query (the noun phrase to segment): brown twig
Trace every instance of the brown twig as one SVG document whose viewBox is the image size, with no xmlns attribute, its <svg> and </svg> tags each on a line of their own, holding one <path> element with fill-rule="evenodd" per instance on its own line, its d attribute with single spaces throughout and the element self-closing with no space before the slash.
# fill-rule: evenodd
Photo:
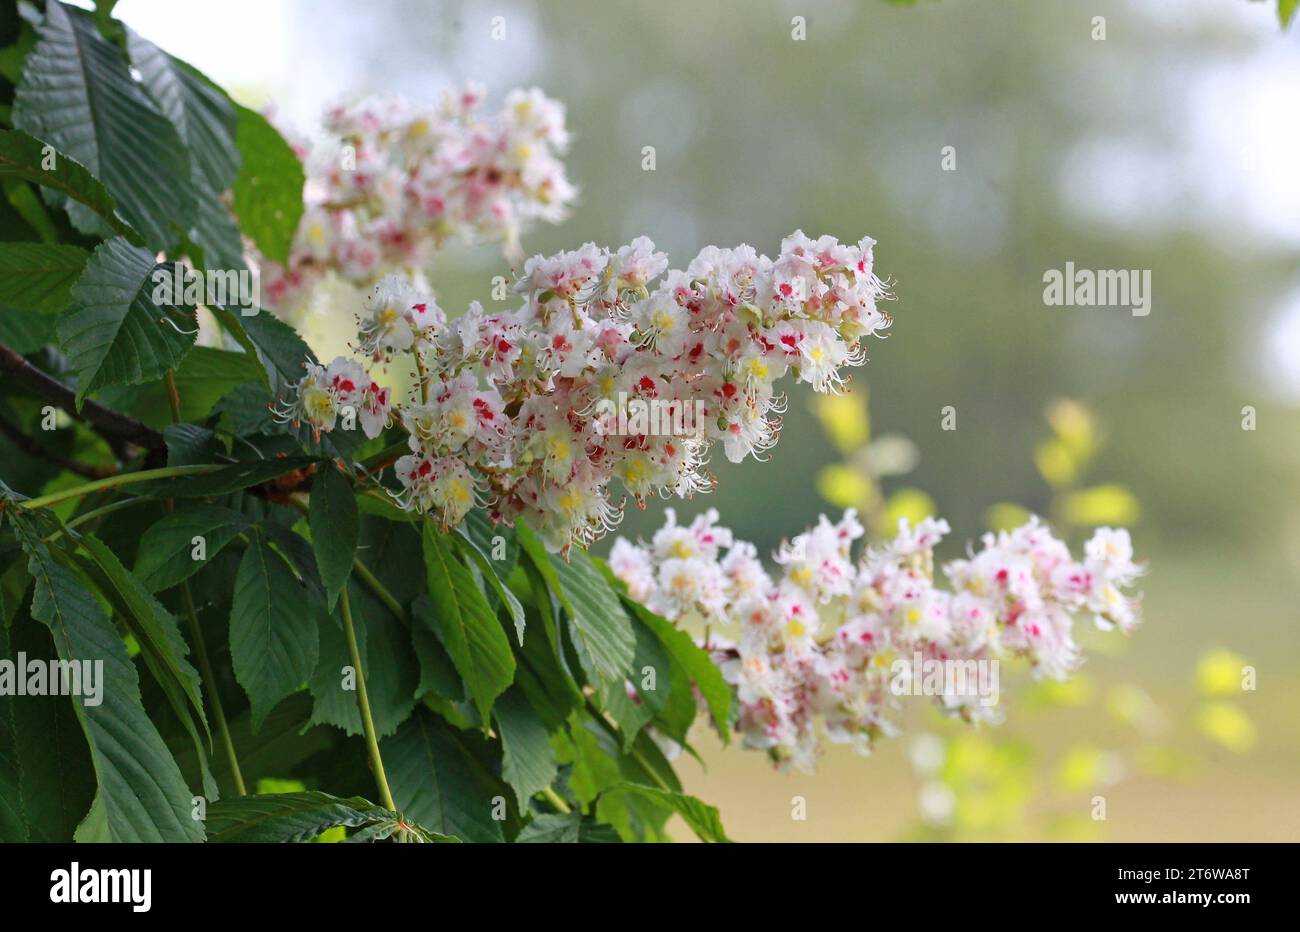
<svg viewBox="0 0 1300 932">
<path fill-rule="evenodd" d="M 8 379 L 65 411 L 74 418 L 84 422 L 108 442 L 120 459 L 127 459 L 127 444 L 151 451 L 165 451 L 166 447 L 162 434 L 140 421 L 112 410 L 89 399 L 84 400 L 81 409 L 77 409 L 74 391 L 34 366 L 9 346 L 0 342 L 0 369 Z"/>
<path fill-rule="evenodd" d="M 0 434 L 7 438 L 18 449 L 31 457 L 43 460 L 89 479 L 100 479 L 116 474 L 117 470 L 111 467 L 85 464 L 66 457 L 44 446 L 7 421 L 0 418 Z"/>
</svg>

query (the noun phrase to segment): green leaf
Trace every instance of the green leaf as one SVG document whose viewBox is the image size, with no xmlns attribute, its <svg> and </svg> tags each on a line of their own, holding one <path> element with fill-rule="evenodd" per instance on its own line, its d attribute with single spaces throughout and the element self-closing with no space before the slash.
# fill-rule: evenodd
<svg viewBox="0 0 1300 932">
<path fill-rule="evenodd" d="M 202 701 L 199 675 L 188 660 L 189 651 L 174 616 L 154 598 L 144 584 L 128 570 L 105 544 L 92 535 L 82 535 L 80 543 L 102 571 L 108 584 L 116 594 L 116 600 L 134 620 L 132 631 L 142 648 L 150 650 L 181 690 L 206 729 L 207 725 Z"/>
<path fill-rule="evenodd" d="M 79 542 L 93 562 L 89 574 L 113 606 L 140 647 L 141 655 L 195 749 L 200 770 L 202 794 L 215 799 L 219 792 L 210 772 L 207 752 L 212 740 L 201 697 L 200 677 L 188 660 L 188 646 L 182 637 L 175 618 L 162 606 L 104 543 L 90 535 L 84 535 Z"/>
<path fill-rule="evenodd" d="M 376 600 L 353 579 L 348 588 L 354 624 L 376 732 L 382 737 L 392 734 L 410 715 L 415 705 L 419 668 L 407 630 Z M 344 689 L 343 668 L 352 664 L 339 618 L 322 622 L 320 658 L 310 684 L 314 701 L 312 722 L 334 725 L 353 735 L 363 734 L 355 689 Z"/>
<path fill-rule="evenodd" d="M 78 833 L 78 838 L 99 837 L 117 842 L 140 841 L 199 841 L 204 833 L 189 811 L 190 792 L 174 759 L 142 707 L 137 673 L 117 632 L 94 595 L 29 531 L 24 541 L 35 586 L 32 615 L 50 628 L 60 660 L 79 663 L 89 658 L 102 661 L 102 702 L 91 707 L 78 700 L 72 703 L 89 744 L 98 780 L 96 801 Z"/>
<path fill-rule="evenodd" d="M 578 813 L 537 815 L 516 837 L 516 843 L 620 843 L 621 839 L 613 829 L 583 817 Z"/>
<path fill-rule="evenodd" d="M 1284 27 L 1288 26 L 1300 5 L 1300 0 L 1278 0 L 1278 14 L 1280 23 Z"/>
<path fill-rule="evenodd" d="M 174 512 L 155 523 L 142 535 L 133 572 L 150 592 L 157 592 L 175 586 L 195 573 L 249 526 L 249 522 L 242 514 L 223 507 L 199 505 Z M 194 560 L 195 537 L 203 538 L 206 560 Z"/>
<path fill-rule="evenodd" d="M 381 753 L 394 797 L 400 810 L 434 831 L 456 836 L 469 842 L 504 841 L 503 822 L 492 817 L 504 807 L 506 789 L 485 767 L 473 750 L 474 735 L 458 733 L 426 708 L 417 708 L 395 735 L 381 741 Z"/>
<path fill-rule="evenodd" d="M 602 695 L 603 708 L 614 718 L 619 727 L 625 752 L 631 747 L 641 728 L 654 719 L 664 704 L 671 685 L 671 678 L 669 657 L 661 643 L 645 625 L 634 621 L 633 626 L 636 643 L 632 675 L 629 679 L 636 695 L 629 695 L 628 681 L 609 681 Z"/>
<path fill-rule="evenodd" d="M 278 702 L 299 689 L 312 674 L 318 658 L 319 638 L 315 613 L 304 609 L 303 588 L 294 572 L 260 533 L 254 536 L 242 559 L 235 579 L 230 618 L 230 648 L 232 664 L 236 678 L 250 698 L 254 732 Z"/>
<path fill-rule="evenodd" d="M 416 654 L 420 672 L 420 679 L 415 692 L 417 698 L 430 693 L 455 702 L 462 702 L 465 698 L 464 686 L 449 655 L 433 630 L 435 623 L 427 596 L 421 595 L 412 606 L 416 622 L 411 628 L 412 643 Z"/>
<path fill-rule="evenodd" d="M 689 634 L 632 600 L 625 598 L 624 603 L 635 615 L 638 621 L 650 629 L 661 642 L 675 664 L 681 668 L 699 690 L 724 741 L 729 740 L 734 696 L 732 689 L 724 680 L 720 670 L 712 661 L 707 652 L 695 644 Z"/>
<path fill-rule="evenodd" d="M 161 379 L 168 368 L 176 368 L 194 341 L 193 333 L 194 323 L 173 307 L 159 308 L 151 299 L 154 255 L 117 237 L 100 244 L 92 255 L 80 280 L 71 290 L 71 305 L 57 326 L 61 344 L 78 379 L 76 400 L 78 404 L 93 390 L 105 385 L 139 384 Z"/>
<path fill-rule="evenodd" d="M 575 711 L 570 715 L 568 733 L 557 732 L 552 735 L 551 740 L 560 764 L 572 764 L 568 780 L 569 788 L 584 807 L 594 802 L 604 790 L 623 781 L 625 776 L 620 766 L 617 747 L 607 733 L 600 729 L 599 725 L 582 711 Z"/>
<path fill-rule="evenodd" d="M 509 589 L 498 574 L 498 569 L 487 557 L 472 539 L 458 533 L 453 539 L 457 545 L 478 567 L 482 575 L 495 592 L 502 603 L 506 606 L 516 630 L 518 643 L 523 646 L 526 626 L 525 612 L 517 597 Z"/>
<path fill-rule="evenodd" d="M 143 245 L 143 239 L 116 211 L 116 202 L 103 183 L 75 158 L 21 130 L 0 130 L 0 176 L 16 177 L 33 182 L 77 202 L 104 223 L 108 229 L 137 245 Z"/>
<path fill-rule="evenodd" d="M 49 1 L 36 45 L 27 57 L 22 78 L 14 98 L 13 124 L 67 153 L 100 178 L 124 216 L 155 251 L 174 248 L 195 211 L 188 153 L 177 133 L 131 76 L 123 51 L 100 36 L 91 20 L 61 3 Z M 90 233 L 94 229 L 85 211 L 72 204 L 69 212 L 78 228 Z"/>
<path fill-rule="evenodd" d="M 128 28 L 127 45 L 132 64 L 139 70 L 142 83 L 166 118 L 170 121 L 188 150 L 198 175 L 214 193 L 219 194 L 229 189 L 239 168 L 239 153 L 235 145 L 237 119 L 234 105 L 223 91 L 192 67 L 169 54 Z"/>
<path fill-rule="evenodd" d="M 338 826 L 353 828 L 385 822 L 392 817 L 387 810 L 360 797 L 340 798 L 322 792 L 309 791 L 305 792 L 257 795 L 224 799 L 209 806 L 206 823 L 208 840 L 215 843 L 295 843 L 309 841 L 329 829 Z"/>
<path fill-rule="evenodd" d="M 356 554 L 359 530 L 359 517 L 352 484 L 332 462 L 325 461 L 318 466 L 312 485 L 309 508 L 312 542 L 322 582 L 325 588 L 327 605 L 331 610 L 351 573 L 353 560 Z"/>
<path fill-rule="evenodd" d="M 71 701 L 13 695 L 0 693 L 0 842 L 70 842 L 77 825 L 92 804 L 96 790 L 95 772 L 88 746 Z M 21 651 L 29 657 L 52 658 L 57 655 L 48 629 L 22 610 L 10 623 L 0 625 L 0 657 L 15 658 Z"/>
<path fill-rule="evenodd" d="M 287 263 L 289 249 L 303 211 L 302 193 L 305 180 L 303 166 L 291 147 L 266 119 L 252 110 L 237 107 L 236 143 L 243 161 L 233 186 L 234 209 L 243 230 L 255 243 L 264 255 L 281 264 Z"/>
<path fill-rule="evenodd" d="M 0 247 L 0 303 L 14 308 L 39 314 L 53 314 L 67 309 L 71 288 L 81 274 L 87 259 L 87 252 L 75 246 L 31 243 L 2 243 Z"/>
<path fill-rule="evenodd" d="M 204 346 L 194 346 L 187 354 L 174 375 L 181 401 L 181 416 L 184 421 L 205 421 L 221 399 L 240 385 L 264 379 L 264 370 L 256 355 Z"/>
<path fill-rule="evenodd" d="M 211 464 L 216 457 L 225 453 L 225 449 L 217 439 L 214 431 L 190 423 L 168 424 L 163 431 L 164 441 L 167 451 L 167 467 Z"/>
<path fill-rule="evenodd" d="M 572 623 L 574 645 L 589 679 L 602 685 L 612 682 L 622 683 L 632 672 L 636 644 L 634 631 L 617 595 L 584 551 L 574 548 L 570 550 L 567 563 L 563 558 L 548 553 L 539 539 L 521 522 L 515 526 L 520 545 L 559 599 Z"/>
<path fill-rule="evenodd" d="M 425 521 L 423 533 L 423 546 L 435 632 L 451 658 L 484 722 L 488 721 L 494 699 L 509 686 L 513 679 L 515 663 L 505 632 L 477 586 L 468 568 L 457 558 L 450 536 L 439 533 L 431 522 Z"/>
<path fill-rule="evenodd" d="M 503 748 L 502 776 L 515 791 L 521 811 L 526 810 L 532 796 L 550 786 L 555 779 L 558 769 L 546 726 L 530 706 L 517 686 L 506 691 L 497 701 L 494 707 L 494 713 Z"/>
<path fill-rule="evenodd" d="M 639 797 L 653 803 L 667 807 L 678 813 L 703 842 L 729 842 L 719 816 L 718 810 L 689 795 L 631 783 L 621 783 L 604 791 L 610 795 L 624 794 Z"/>
</svg>

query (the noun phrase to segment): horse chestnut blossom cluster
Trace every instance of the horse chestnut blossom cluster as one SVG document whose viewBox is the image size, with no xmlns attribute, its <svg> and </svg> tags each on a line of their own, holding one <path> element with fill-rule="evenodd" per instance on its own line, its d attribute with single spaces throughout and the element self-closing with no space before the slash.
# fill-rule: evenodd
<svg viewBox="0 0 1300 932">
<path fill-rule="evenodd" d="M 667 271 L 667 258 L 644 236 L 614 251 L 588 243 L 577 250 L 528 259 L 514 289 L 523 303 L 511 311 L 486 311 L 476 302 L 454 320 L 406 279 L 390 275 L 374 287 L 360 319 L 356 348 L 377 366 L 413 354 L 420 396 L 397 408 L 360 365 L 342 358 L 325 367 L 312 366 L 279 412 L 282 419 L 307 422 L 318 434 L 334 429 L 340 405 L 360 404 L 366 436 L 376 436 L 390 420 L 405 427 L 411 452 L 395 463 L 402 507 L 436 515 L 445 527 L 455 525 L 478 503 L 498 522 L 526 519 L 554 552 L 590 543 L 618 524 L 623 512 L 608 490 L 613 478 L 642 506 L 651 495 L 688 497 L 713 486 L 705 468 L 712 445 L 719 442 L 731 461 L 762 455 L 776 443 L 784 401 L 775 384 L 787 374 L 821 392 L 838 390 L 846 378 L 845 369 L 866 362 L 862 338 L 880 334 L 893 320 L 876 306 L 887 291 L 874 272 L 871 238 L 850 246 L 826 235 L 814 241 L 798 231 L 784 240 L 778 258 L 767 258 L 748 246 L 703 249 L 684 270 Z M 624 416 L 631 405 L 660 406 L 671 429 Z"/>
<path fill-rule="evenodd" d="M 560 158 L 569 144 L 563 105 L 535 89 L 510 91 L 500 112 L 489 117 L 479 112 L 485 91 L 473 84 L 446 93 L 439 108 L 421 108 L 399 98 L 373 98 L 328 109 L 323 120 L 324 137 L 313 146 L 299 140 L 294 146 L 306 168 L 305 209 L 285 267 L 263 260 L 263 289 L 272 307 L 280 308 L 315 284 L 328 271 L 365 288 L 388 271 L 425 268 L 440 245 L 451 239 L 503 242 L 509 254 L 517 254 L 519 232 L 533 221 L 559 222 L 577 195 Z"/>
<path fill-rule="evenodd" d="M 820 749 L 819 733 L 868 753 L 875 738 L 897 732 L 889 714 L 899 707 L 899 677 L 918 676 L 914 661 L 990 662 L 1016 656 L 1027 659 L 1035 675 L 1063 680 L 1083 660 L 1071 630 L 1076 614 L 1091 615 L 1099 626 L 1130 632 L 1138 622 L 1138 600 L 1123 593 L 1143 571 L 1134 561 L 1128 531 L 1102 528 L 1088 542 L 1081 562 L 1035 518 L 1013 531 L 985 535 L 980 549 L 941 567 L 950 589 L 935 584 L 933 549 L 950 529 L 944 520 L 927 519 L 913 527 L 904 519 L 895 538 L 852 559 L 851 547 L 864 531 L 851 509 L 834 525 L 823 516 L 815 527 L 782 545 L 775 558 L 780 574 L 775 580 L 764 568 L 753 545 L 735 540 L 712 509 L 683 527 L 668 508 L 666 524 L 647 545 L 616 539 L 609 567 L 627 586 L 631 597 L 673 621 L 705 630 L 703 644 L 739 695 L 739 729 L 746 747 L 766 749 L 780 767 L 812 771 Z M 997 710 L 968 692 L 945 691 L 935 699 L 948 710 L 969 720 L 997 720 Z"/>
</svg>

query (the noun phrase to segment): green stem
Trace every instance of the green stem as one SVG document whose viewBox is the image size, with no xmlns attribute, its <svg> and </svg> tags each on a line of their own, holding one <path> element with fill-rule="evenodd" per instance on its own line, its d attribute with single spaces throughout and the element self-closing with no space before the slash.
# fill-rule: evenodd
<svg viewBox="0 0 1300 932">
<path fill-rule="evenodd" d="M 192 475 L 200 475 L 227 468 L 219 464 L 176 466 L 127 473 L 87 483 L 16 503 L 22 509 L 31 510 L 50 506 L 99 491 L 136 483 Z"/>
<path fill-rule="evenodd" d="M 397 810 L 387 779 L 379 748 L 377 736 L 372 716 L 352 617 L 346 584 L 339 594 L 339 603 L 350 660 L 356 675 L 357 697 L 365 737 L 372 767 L 383 805 L 392 812 Z"/>
<path fill-rule="evenodd" d="M 355 556 L 352 565 L 355 573 L 362 582 L 404 625 L 409 625 L 409 620 L 405 611 L 401 604 L 365 564 Z"/>
<path fill-rule="evenodd" d="M 551 787 L 547 786 L 541 791 L 544 798 L 555 808 L 562 814 L 568 814 L 572 812 L 572 809 L 566 801 Z"/>
<path fill-rule="evenodd" d="M 247 795 L 246 787 L 238 761 L 233 741 L 217 687 L 215 673 L 207 651 L 190 588 L 187 580 L 181 583 L 182 597 L 187 615 L 190 634 L 205 690 L 209 698 L 213 713 L 238 795 Z"/>
</svg>

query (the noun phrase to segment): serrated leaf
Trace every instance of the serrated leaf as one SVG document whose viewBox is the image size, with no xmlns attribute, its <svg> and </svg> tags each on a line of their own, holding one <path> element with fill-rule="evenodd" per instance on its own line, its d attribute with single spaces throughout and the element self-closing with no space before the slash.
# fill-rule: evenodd
<svg viewBox="0 0 1300 932">
<path fill-rule="evenodd" d="M 91 256 L 78 283 L 71 289 L 71 305 L 58 322 L 58 338 L 78 379 L 76 400 L 78 404 L 95 388 L 110 385 L 134 385 L 161 379 L 167 369 L 177 368 L 193 341 L 193 324 L 173 307 L 159 308 L 151 299 L 154 258 L 150 252 L 130 245 L 124 239 L 116 238 L 101 243 Z"/>
<path fill-rule="evenodd" d="M 661 642 L 673 660 L 698 688 L 724 741 L 730 739 L 730 726 L 734 697 L 732 689 L 724 680 L 720 670 L 712 661 L 707 652 L 695 644 L 689 634 L 632 600 L 624 600 L 627 607 Z"/>
<path fill-rule="evenodd" d="M 599 824 L 576 813 L 558 814 L 537 815 L 516 837 L 516 843 L 621 843 L 621 839 L 611 827 Z"/>
<path fill-rule="evenodd" d="M 508 790 L 486 769 L 469 747 L 475 736 L 459 733 L 425 708 L 417 708 L 395 735 L 381 741 L 381 753 L 394 797 L 400 811 L 432 830 L 473 842 L 504 841 L 502 822 L 492 818 Z"/>
<path fill-rule="evenodd" d="M 0 130 L 0 175 L 28 180 L 60 194 L 83 206 L 110 230 L 136 245 L 143 245 L 143 239 L 116 211 L 116 202 L 102 182 L 78 160 L 26 132 L 19 130 Z"/>
<path fill-rule="evenodd" d="M 664 705 L 671 682 L 669 655 L 659 640 L 645 625 L 632 620 L 636 644 L 633 666 L 634 670 L 628 681 L 610 681 L 602 694 L 603 706 L 619 726 L 624 752 L 631 747 L 641 729 L 653 719 Z M 629 681 L 634 692 L 629 693 Z"/>
<path fill-rule="evenodd" d="M 98 601 L 68 568 L 56 561 L 47 547 L 29 533 L 24 543 L 35 584 L 32 615 L 49 627 L 61 661 L 103 660 L 102 701 L 93 707 L 74 700 L 73 706 L 91 749 L 99 784 L 95 802 L 77 834 L 79 838 L 98 837 L 117 842 L 140 841 L 197 841 L 203 838 L 202 828 L 191 817 L 189 806 L 190 792 L 178 767 L 141 704 L 138 676 L 122 641 Z"/>
<path fill-rule="evenodd" d="M 173 248 L 195 212 L 188 154 L 176 131 L 131 76 L 123 51 L 102 37 L 90 19 L 58 2 L 48 2 L 36 44 L 27 57 L 14 100 L 13 124 L 75 158 L 104 183 L 124 217 L 156 251 Z M 81 211 L 70 210 L 75 224 L 89 230 Z"/>
<path fill-rule="evenodd" d="M 502 776 L 514 790 L 521 810 L 526 810 L 532 796 L 550 786 L 555 779 L 558 769 L 546 726 L 524 697 L 518 686 L 505 691 L 497 701 L 493 711 L 503 747 Z"/>
<path fill-rule="evenodd" d="M 517 523 L 516 532 L 521 547 L 560 600 L 572 624 L 574 644 L 590 680 L 603 686 L 612 682 L 620 683 L 631 675 L 635 651 L 635 633 L 617 595 L 584 551 L 575 548 L 570 551 L 568 560 L 548 553 L 539 539 L 523 523 Z"/>
<path fill-rule="evenodd" d="M 164 116 L 169 120 L 188 150 L 199 175 L 217 195 L 231 187 L 239 166 L 239 153 L 234 144 L 237 120 L 234 106 L 225 93 L 192 67 L 169 54 L 128 28 L 126 32 L 128 50 L 133 65 L 139 70 L 143 84 Z"/>
<path fill-rule="evenodd" d="M 449 536 L 439 533 L 431 522 L 425 521 L 423 535 L 423 548 L 435 631 L 451 658 L 483 720 L 487 722 L 494 699 L 509 686 L 513 679 L 515 663 L 508 640 L 498 620 L 475 583 L 470 571 L 458 558 Z"/>
<path fill-rule="evenodd" d="M 491 587 L 507 610 L 515 627 L 518 643 L 523 646 L 526 627 L 526 616 L 521 603 L 505 584 L 498 572 L 498 568 L 472 539 L 458 533 L 454 539 L 459 547 L 478 567 L 483 577 Z"/>
<path fill-rule="evenodd" d="M 215 843 L 295 843 L 309 841 L 328 829 L 338 826 L 352 828 L 386 822 L 392 817 L 389 812 L 361 797 L 341 798 L 316 790 L 296 793 L 266 794 L 224 799 L 209 806 L 206 823 L 208 840 Z"/>
<path fill-rule="evenodd" d="M 124 566 L 114 553 L 101 541 L 91 535 L 83 535 L 80 544 L 102 571 L 118 602 L 134 620 L 131 630 L 142 647 L 149 649 L 180 688 L 206 730 L 207 726 L 202 700 L 199 675 L 188 659 L 189 649 L 181 634 L 175 617 L 154 598 L 142 582 Z"/>
<path fill-rule="evenodd" d="M 185 423 L 178 423 L 165 426 L 163 433 L 167 454 L 167 467 L 211 464 L 214 459 L 226 452 L 213 431 L 195 424 Z"/>
<path fill-rule="evenodd" d="M 39 314 L 54 314 L 67 309 L 72 286 L 80 276 L 87 260 L 87 252 L 75 246 L 33 243 L 0 243 L 0 304 L 24 311 Z"/>
<path fill-rule="evenodd" d="M 287 263 L 289 249 L 303 211 L 302 193 L 305 180 L 303 166 L 291 147 L 266 119 L 252 110 L 237 107 L 236 143 L 243 162 L 233 184 L 234 209 L 243 230 L 256 244 L 264 255 L 281 264 Z"/>
<path fill-rule="evenodd" d="M 717 808 L 706 804 L 693 796 L 632 783 L 621 783 L 604 791 L 610 795 L 626 794 L 639 797 L 655 804 L 664 806 L 678 813 L 703 842 L 730 842 L 722 825 Z"/>
<path fill-rule="evenodd" d="M 312 542 L 322 582 L 325 589 L 327 606 L 332 609 L 352 570 L 353 560 L 356 554 L 359 530 L 359 517 L 354 493 L 351 483 L 332 463 L 326 462 L 318 466 L 313 482 L 310 498 L 309 511 Z"/>
<path fill-rule="evenodd" d="M 317 621 L 314 613 L 305 609 L 302 585 L 282 557 L 273 551 L 262 534 L 256 534 L 242 558 L 235 580 L 230 619 L 230 648 L 232 664 L 236 678 L 250 698 L 254 732 L 276 704 L 304 684 L 315 669 L 319 648 Z"/>
<path fill-rule="evenodd" d="M 166 516 L 150 527 L 141 537 L 133 572 L 150 592 L 158 592 L 176 585 L 206 565 L 206 560 L 193 560 L 195 537 L 202 537 L 207 561 L 211 559 L 248 527 L 249 522 L 242 514 L 223 507 L 201 505 L 182 509 Z"/>
</svg>

